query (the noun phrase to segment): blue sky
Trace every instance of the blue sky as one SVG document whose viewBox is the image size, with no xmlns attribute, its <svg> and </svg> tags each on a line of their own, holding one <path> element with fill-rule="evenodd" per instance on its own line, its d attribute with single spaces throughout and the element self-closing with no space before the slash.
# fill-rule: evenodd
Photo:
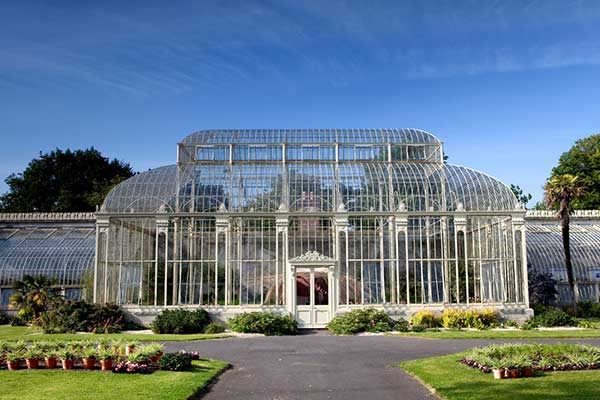
<svg viewBox="0 0 600 400">
<path fill-rule="evenodd" d="M 138 171 L 175 162 L 176 143 L 192 131 L 209 128 L 369 127 L 373 128 L 414 127 L 430 131 L 443 140 L 451 162 L 478 168 L 508 183 L 517 183 L 540 199 L 544 180 L 560 155 L 578 138 L 600 132 L 600 1 L 369 1 L 223 1 L 33 2 L 21 1 L 0 4 L 0 179 L 24 169 L 28 161 L 43 150 L 94 146 L 109 156 L 128 161 Z M 0 193 L 8 188 L 1 182 Z"/>
</svg>

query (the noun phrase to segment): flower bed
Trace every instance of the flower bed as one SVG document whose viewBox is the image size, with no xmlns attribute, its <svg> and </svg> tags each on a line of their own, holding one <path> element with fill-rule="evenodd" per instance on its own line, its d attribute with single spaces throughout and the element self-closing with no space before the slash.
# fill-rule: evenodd
<svg viewBox="0 0 600 400">
<path fill-rule="evenodd" d="M 503 345 L 492 345 L 482 348 L 473 349 L 462 358 L 462 362 L 485 373 L 493 372 L 496 379 L 525 377 L 533 376 L 534 371 L 563 371 L 600 369 L 600 347 L 576 344 L 507 344 Z"/>
<path fill-rule="evenodd" d="M 13 342 L 0 342 L 0 368 L 6 368 L 10 370 L 14 370 L 23 368 L 34 369 L 42 368 L 47 369 L 62 368 L 63 370 L 80 369 L 110 371 L 117 373 L 148 373 L 158 369 L 158 364 L 163 354 L 162 345 L 158 344 L 141 345 L 137 342 L 113 341 L 102 340 L 98 341 L 84 340 L 64 342 L 39 342 L 27 343 L 23 341 Z"/>
</svg>

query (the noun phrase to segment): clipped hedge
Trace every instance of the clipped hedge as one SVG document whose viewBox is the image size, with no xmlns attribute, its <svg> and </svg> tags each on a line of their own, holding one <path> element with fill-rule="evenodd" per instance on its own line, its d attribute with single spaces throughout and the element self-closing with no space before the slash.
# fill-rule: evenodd
<svg viewBox="0 0 600 400">
<path fill-rule="evenodd" d="M 297 331 L 297 321 L 290 315 L 283 315 L 267 312 L 251 312 L 239 314 L 228 321 L 230 329 L 235 332 L 244 333 L 261 333 L 270 336 L 295 335 Z"/>
<path fill-rule="evenodd" d="M 183 371 L 190 370 L 192 365 L 192 356 L 187 353 L 183 353 L 166 353 L 161 357 L 159 363 L 160 370 L 179 371 Z"/>
<path fill-rule="evenodd" d="M 423 310 L 413 314 L 410 318 L 410 323 L 413 327 L 417 326 L 425 328 L 437 328 L 442 326 L 442 322 L 440 316 L 430 311 Z"/>
<path fill-rule="evenodd" d="M 378 310 L 371 308 L 365 309 L 357 309 L 335 317 L 327 325 L 328 330 L 337 335 L 351 335 L 363 332 L 387 332 L 396 330 L 401 331 L 408 331 L 408 325 L 406 321 L 402 319 L 398 321 L 393 320 L 385 311 Z"/>
<path fill-rule="evenodd" d="M 225 332 L 225 328 L 226 327 L 221 324 L 214 322 L 213 322 L 206 326 L 204 333 L 209 334 L 217 334 Z"/>
<path fill-rule="evenodd" d="M 600 318 L 600 303 L 588 301 L 578 303 L 577 312 L 577 316 L 581 318 Z"/>
<path fill-rule="evenodd" d="M 500 316 L 498 312 L 490 309 L 478 310 L 461 310 L 458 309 L 454 310 L 445 310 L 442 314 L 442 326 L 451 329 L 462 329 L 466 328 L 483 329 L 489 328 L 498 325 L 500 321 Z"/>
<path fill-rule="evenodd" d="M 199 308 L 195 310 L 180 309 L 168 309 L 161 312 L 151 324 L 151 328 L 154 333 L 161 334 L 187 334 L 202 333 L 210 322 L 209 314 L 203 309 Z"/>
</svg>

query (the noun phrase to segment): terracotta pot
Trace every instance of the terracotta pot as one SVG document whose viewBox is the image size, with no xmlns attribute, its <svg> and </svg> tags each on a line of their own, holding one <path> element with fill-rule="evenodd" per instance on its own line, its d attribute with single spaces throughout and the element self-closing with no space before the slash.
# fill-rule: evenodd
<svg viewBox="0 0 600 400">
<path fill-rule="evenodd" d="M 519 378 L 521 377 L 521 373 L 520 369 L 510 369 L 509 372 L 510 378 Z"/>
<path fill-rule="evenodd" d="M 65 370 L 69 370 L 73 369 L 74 365 L 74 360 L 70 359 L 64 359 L 66 360 L 62 360 L 62 368 Z"/>
<path fill-rule="evenodd" d="M 57 359 L 54 357 L 46 357 L 44 360 L 46 369 L 55 369 L 57 366 Z"/>
<path fill-rule="evenodd" d="M 28 369 L 38 369 L 39 367 L 39 359 L 26 359 L 26 364 Z"/>
<path fill-rule="evenodd" d="M 126 346 L 126 355 L 128 355 L 134 352 L 135 350 L 135 346 Z"/>
<path fill-rule="evenodd" d="M 162 351 L 157 353 L 150 358 L 150 361 L 154 363 L 158 363 L 162 357 L 163 356 L 163 352 Z"/>
<path fill-rule="evenodd" d="M 8 370 L 15 371 L 13 370 L 18 370 L 20 367 L 20 361 L 7 361 L 7 364 Z"/>
<path fill-rule="evenodd" d="M 92 357 L 88 357 L 90 358 L 83 358 L 82 360 L 83 368 L 87 370 L 91 370 L 95 369 L 96 363 L 96 358 Z"/>
<path fill-rule="evenodd" d="M 535 376 L 534 375 L 534 371 L 532 367 L 524 367 L 522 370 L 522 376 L 526 378 Z"/>
<path fill-rule="evenodd" d="M 494 369 L 492 370 L 494 379 L 503 379 L 504 377 L 504 371 L 501 369 Z"/>
<path fill-rule="evenodd" d="M 112 370 L 113 364 L 113 360 L 109 359 L 107 360 L 100 360 L 101 370 L 104 371 L 108 371 Z"/>
</svg>

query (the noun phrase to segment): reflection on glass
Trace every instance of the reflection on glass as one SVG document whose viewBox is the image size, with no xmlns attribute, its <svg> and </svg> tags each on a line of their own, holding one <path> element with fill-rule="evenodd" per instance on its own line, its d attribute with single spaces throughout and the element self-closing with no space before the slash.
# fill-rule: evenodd
<svg viewBox="0 0 600 400">
<path fill-rule="evenodd" d="M 327 273 L 323 272 L 314 272 L 314 293 L 315 305 L 328 305 L 328 282 Z"/>
<path fill-rule="evenodd" d="M 296 281 L 297 305 L 310 305 L 310 272 L 300 272 L 296 274 Z"/>
</svg>

